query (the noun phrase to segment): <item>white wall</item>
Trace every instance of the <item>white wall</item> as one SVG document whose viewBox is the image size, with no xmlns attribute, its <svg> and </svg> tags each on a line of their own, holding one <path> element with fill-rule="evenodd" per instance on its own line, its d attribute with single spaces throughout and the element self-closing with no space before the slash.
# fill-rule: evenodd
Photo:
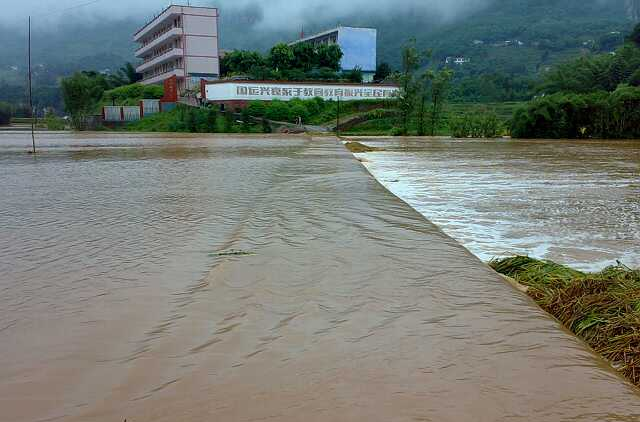
<svg viewBox="0 0 640 422">
<path fill-rule="evenodd" d="M 190 15 L 184 15 L 184 25 L 185 33 L 189 34 L 202 35 L 217 36 L 217 18 L 215 17 L 196 16 Z"/>
<path fill-rule="evenodd" d="M 211 56 L 218 57 L 218 47 L 217 38 L 197 36 L 193 36 L 185 35 L 186 43 L 186 48 L 185 55 L 206 56 Z"/>
<path fill-rule="evenodd" d="M 193 57 L 187 56 L 186 58 L 187 72 L 191 74 L 197 73 L 204 74 L 212 74 L 219 75 L 219 58 L 199 57 Z"/>
<path fill-rule="evenodd" d="M 263 100 L 267 101 L 276 99 L 288 101 L 294 98 L 309 98 L 320 97 L 326 100 L 338 100 L 345 101 L 369 99 L 388 99 L 396 97 L 399 92 L 399 88 L 394 86 L 371 85 L 325 84 L 268 83 L 257 82 L 253 83 L 231 82 L 207 84 L 206 89 L 206 101 L 252 100 Z"/>
</svg>

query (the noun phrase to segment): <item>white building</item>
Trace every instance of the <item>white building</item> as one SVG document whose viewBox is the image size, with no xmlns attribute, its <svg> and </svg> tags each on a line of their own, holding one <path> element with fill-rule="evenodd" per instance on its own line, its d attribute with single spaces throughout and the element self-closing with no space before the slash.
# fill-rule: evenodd
<svg viewBox="0 0 640 422">
<path fill-rule="evenodd" d="M 373 28 L 363 28 L 340 26 L 339 27 L 299 39 L 289 44 L 291 46 L 301 43 L 307 43 L 317 46 L 321 44 L 338 44 L 343 52 L 343 56 L 340 63 L 342 71 L 350 71 L 358 67 L 362 72 L 365 82 L 371 82 L 376 71 L 377 55 L 377 30 Z"/>
<path fill-rule="evenodd" d="M 447 64 L 464 65 L 462 64 L 468 63 L 472 60 L 470 58 L 462 57 L 456 57 L 448 56 L 450 57 L 446 57 L 445 62 Z"/>
<path fill-rule="evenodd" d="M 134 54 L 143 61 L 135 70 L 143 75 L 142 84 L 157 84 L 162 83 L 173 76 L 177 79 L 178 90 L 182 92 L 186 88 L 194 88 L 199 85 L 200 78 L 215 79 L 219 78 L 218 9 L 213 8 L 171 5 L 134 34 L 134 41 L 140 45 Z"/>
</svg>

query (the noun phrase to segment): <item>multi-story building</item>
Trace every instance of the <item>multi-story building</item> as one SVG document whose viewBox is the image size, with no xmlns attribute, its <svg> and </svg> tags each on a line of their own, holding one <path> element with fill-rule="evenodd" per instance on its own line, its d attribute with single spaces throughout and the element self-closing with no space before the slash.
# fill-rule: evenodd
<svg viewBox="0 0 640 422">
<path fill-rule="evenodd" d="M 176 77 L 178 90 L 182 93 L 185 89 L 198 88 L 201 78 L 210 80 L 219 78 L 218 12 L 216 8 L 171 5 L 134 34 L 134 41 L 140 45 L 134 54 L 143 61 L 137 68 L 137 72 L 143 75 L 142 84 L 159 84 L 172 77 Z"/>
<path fill-rule="evenodd" d="M 376 71 L 377 55 L 377 30 L 372 28 L 362 28 L 339 26 L 337 28 L 302 38 L 289 44 L 291 46 L 301 43 L 310 43 L 314 45 L 327 44 L 338 44 L 343 52 L 343 56 L 341 62 L 341 71 L 350 71 L 356 68 L 361 68 L 365 82 L 371 82 Z"/>
</svg>

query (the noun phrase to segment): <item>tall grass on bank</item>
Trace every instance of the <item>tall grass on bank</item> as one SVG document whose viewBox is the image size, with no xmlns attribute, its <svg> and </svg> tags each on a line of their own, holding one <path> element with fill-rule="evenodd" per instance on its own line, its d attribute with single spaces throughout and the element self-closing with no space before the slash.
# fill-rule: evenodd
<svg viewBox="0 0 640 422">
<path fill-rule="evenodd" d="M 621 264 L 607 268 L 598 273 L 585 273 L 548 261 L 542 261 L 522 256 L 490 261 L 490 265 L 493 269 L 527 287 L 528 294 L 545 310 L 554 316 L 573 332 L 584 340 L 636 385 L 640 386 L 640 270 L 633 270 Z"/>
</svg>

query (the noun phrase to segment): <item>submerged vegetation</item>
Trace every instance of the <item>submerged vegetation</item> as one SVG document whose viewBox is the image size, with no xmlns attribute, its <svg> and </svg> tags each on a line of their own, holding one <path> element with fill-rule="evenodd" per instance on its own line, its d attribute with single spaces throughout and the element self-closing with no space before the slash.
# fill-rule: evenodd
<svg viewBox="0 0 640 422">
<path fill-rule="evenodd" d="M 636 385 L 640 386 L 640 270 L 632 270 L 621 264 L 607 268 L 598 273 L 584 273 L 550 261 L 542 261 L 522 256 L 518 256 L 492 261 L 489 265 L 500 273 L 525 286 L 528 294 L 545 310 L 554 316 L 569 329 L 584 340 Z"/>
<path fill-rule="evenodd" d="M 379 148 L 371 147 L 366 145 L 359 142 L 347 142 L 345 145 L 346 148 L 353 153 L 365 153 L 370 152 L 381 151 L 381 149 Z"/>
</svg>

